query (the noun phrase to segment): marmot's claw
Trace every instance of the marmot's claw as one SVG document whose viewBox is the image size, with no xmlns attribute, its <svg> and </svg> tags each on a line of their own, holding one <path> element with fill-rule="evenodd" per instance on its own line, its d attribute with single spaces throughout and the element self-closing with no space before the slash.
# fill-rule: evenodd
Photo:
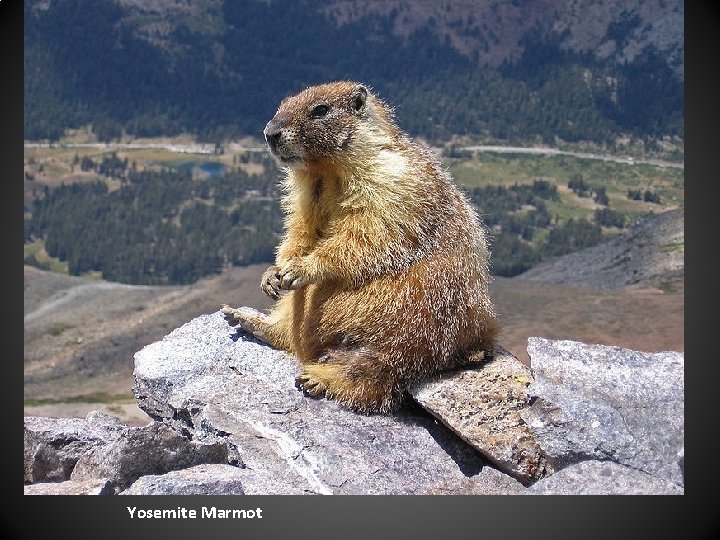
<svg viewBox="0 0 720 540">
<path fill-rule="evenodd" d="M 280 281 L 277 267 L 273 265 L 268 268 L 262 275 L 260 287 L 263 292 L 275 300 L 279 299 Z"/>
<path fill-rule="evenodd" d="M 274 300 L 278 300 L 280 296 L 279 293 L 279 284 L 267 283 L 262 283 L 261 286 L 261 290 L 267 295 Z"/>
<path fill-rule="evenodd" d="M 235 326 L 239 323 L 238 313 L 237 309 L 233 308 L 226 304 L 223 304 L 221 308 L 222 314 L 223 312 L 224 317 L 230 326 Z"/>
<path fill-rule="evenodd" d="M 281 269 L 274 265 L 269 267 L 262 276 L 260 288 L 270 297 L 277 300 L 279 298 L 281 290 L 295 290 L 300 288 L 308 281 L 298 274 L 296 267 L 296 263 L 288 262 Z"/>
<path fill-rule="evenodd" d="M 326 396 L 327 386 L 322 382 L 305 373 L 303 373 L 295 378 L 295 386 L 310 396 L 318 398 Z"/>
<path fill-rule="evenodd" d="M 304 285 L 305 281 L 301 276 L 297 276 L 292 271 L 288 271 L 281 276 L 280 277 L 280 288 L 286 290 L 294 290 L 298 289 Z"/>
</svg>

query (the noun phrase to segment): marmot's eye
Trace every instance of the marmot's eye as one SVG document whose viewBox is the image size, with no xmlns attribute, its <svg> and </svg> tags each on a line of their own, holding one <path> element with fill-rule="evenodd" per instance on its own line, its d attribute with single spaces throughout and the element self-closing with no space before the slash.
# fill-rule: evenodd
<svg viewBox="0 0 720 540">
<path fill-rule="evenodd" d="M 313 108 L 310 114 L 311 118 L 321 118 L 325 116 L 326 116 L 329 111 L 329 106 L 328 106 L 324 104 L 320 104 Z"/>
</svg>

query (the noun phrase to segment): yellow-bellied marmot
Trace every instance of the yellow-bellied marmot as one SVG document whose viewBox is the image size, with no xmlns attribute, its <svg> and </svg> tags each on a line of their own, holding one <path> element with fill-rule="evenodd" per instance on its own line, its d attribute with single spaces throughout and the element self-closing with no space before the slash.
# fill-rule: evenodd
<svg viewBox="0 0 720 540">
<path fill-rule="evenodd" d="M 312 396 L 326 396 L 360 412 L 388 412 L 398 407 L 406 387 L 430 374 L 465 363 L 469 351 L 491 351 L 499 328 L 488 292 L 488 249 L 484 228 L 474 210 L 436 159 L 397 128 L 390 108 L 361 84 L 344 81 L 311 87 L 282 101 L 276 114 L 263 131 L 272 154 L 286 170 L 283 203 L 286 214 L 286 234 L 277 251 L 276 263 L 263 274 L 260 288 L 278 301 L 268 316 L 249 308 L 222 307 L 227 320 L 271 345 L 294 353 L 303 368 L 295 383 Z"/>
</svg>

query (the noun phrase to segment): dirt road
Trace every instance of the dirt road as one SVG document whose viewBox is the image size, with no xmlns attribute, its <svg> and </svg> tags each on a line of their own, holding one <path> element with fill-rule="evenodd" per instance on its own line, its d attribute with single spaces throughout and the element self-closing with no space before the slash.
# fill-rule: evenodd
<svg viewBox="0 0 720 540">
<path fill-rule="evenodd" d="M 479 145 L 475 146 L 467 146 L 463 149 L 474 152 L 514 153 L 548 155 L 564 155 L 586 159 L 591 159 L 628 164 L 648 164 L 661 167 L 684 168 L 684 163 L 679 163 L 660 160 L 634 158 L 626 156 L 618 156 L 604 155 L 589 153 L 565 151 L 554 148 L 546 147 L 516 147 L 506 146 Z"/>
</svg>

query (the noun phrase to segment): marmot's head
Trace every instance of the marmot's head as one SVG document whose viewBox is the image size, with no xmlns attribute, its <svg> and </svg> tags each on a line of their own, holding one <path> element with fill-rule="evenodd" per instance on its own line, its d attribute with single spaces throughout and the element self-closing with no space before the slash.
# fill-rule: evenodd
<svg viewBox="0 0 720 540">
<path fill-rule="evenodd" d="M 285 166 L 296 168 L 337 164 L 354 159 L 358 152 L 369 151 L 368 145 L 387 145 L 400 133 L 393 121 L 391 109 L 371 93 L 365 85 L 347 80 L 310 87 L 296 95 L 283 99 L 273 119 L 266 125 L 263 132 L 272 154 Z"/>
</svg>

